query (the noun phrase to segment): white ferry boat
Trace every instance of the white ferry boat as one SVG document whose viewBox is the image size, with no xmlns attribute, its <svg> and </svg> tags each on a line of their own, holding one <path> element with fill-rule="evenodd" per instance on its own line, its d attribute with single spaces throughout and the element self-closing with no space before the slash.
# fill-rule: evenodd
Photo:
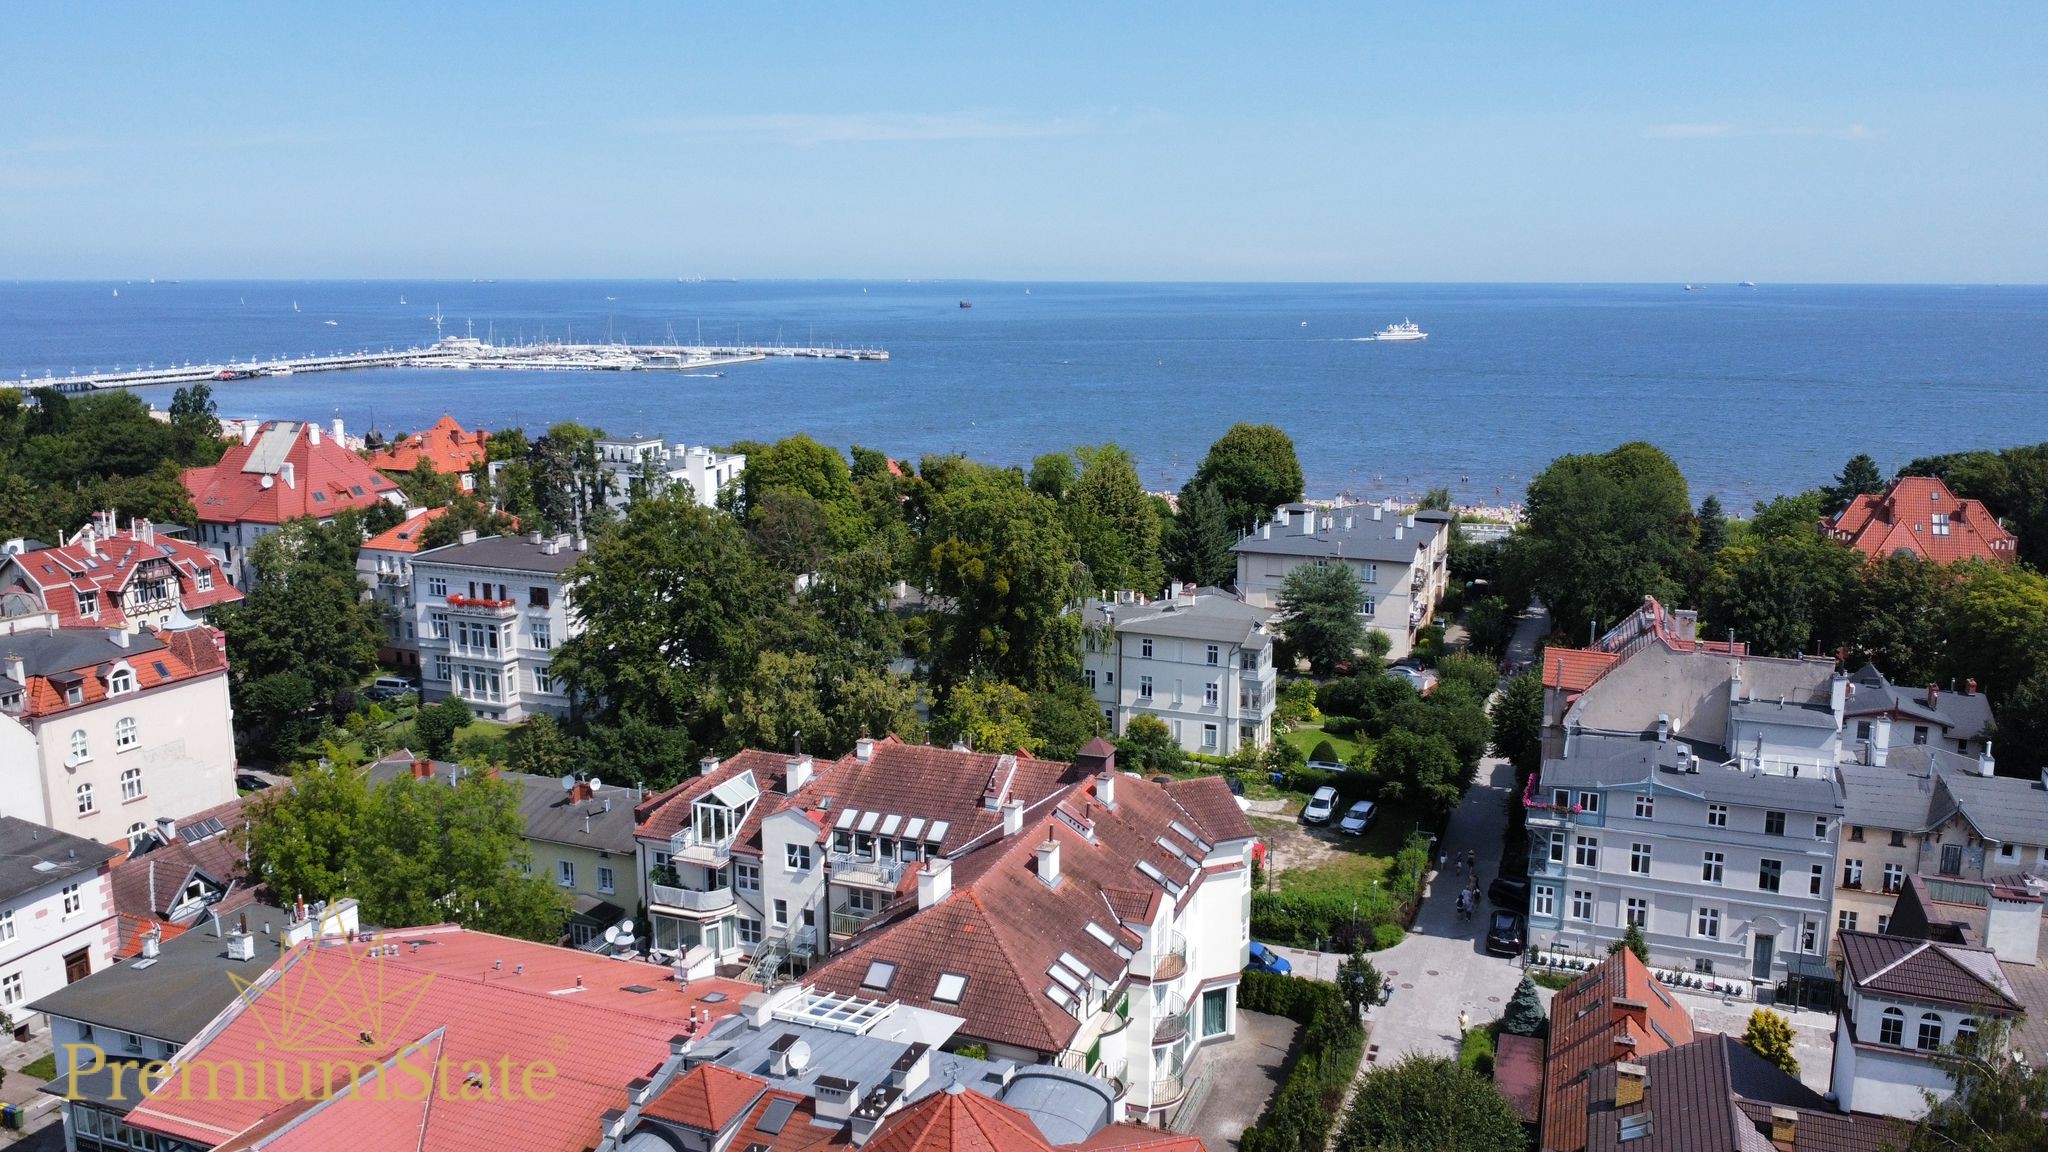
<svg viewBox="0 0 2048 1152">
<path fill-rule="evenodd" d="M 1427 340 L 1427 335 L 1414 322 L 1405 320 L 1398 324 L 1391 324 L 1376 333 L 1373 339 L 1383 342 L 1402 342 Z"/>
</svg>

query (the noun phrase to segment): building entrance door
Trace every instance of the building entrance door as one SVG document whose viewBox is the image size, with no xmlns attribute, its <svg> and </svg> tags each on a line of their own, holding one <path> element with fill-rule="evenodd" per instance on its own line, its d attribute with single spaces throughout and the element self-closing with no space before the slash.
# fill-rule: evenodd
<svg viewBox="0 0 2048 1152">
<path fill-rule="evenodd" d="M 1770 978 L 1775 948 L 1775 937 L 1758 934 L 1755 938 L 1752 976 L 1757 979 L 1766 980 Z"/>
</svg>

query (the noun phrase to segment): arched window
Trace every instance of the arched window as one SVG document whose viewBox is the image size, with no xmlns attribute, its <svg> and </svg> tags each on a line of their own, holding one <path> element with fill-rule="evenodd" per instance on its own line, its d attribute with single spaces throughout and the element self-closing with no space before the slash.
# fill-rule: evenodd
<svg viewBox="0 0 2048 1152">
<path fill-rule="evenodd" d="M 138 846 L 147 834 L 147 826 L 144 822 L 138 821 L 131 824 L 128 829 L 126 835 L 131 848 L 131 851 Z"/>
<path fill-rule="evenodd" d="M 139 735 L 137 721 L 131 717 L 123 717 L 116 722 L 115 733 L 117 751 L 136 747 L 139 743 Z"/>
<path fill-rule="evenodd" d="M 89 783 L 82 783 L 76 787 L 77 808 L 79 815 L 91 814 L 95 809 L 93 786 Z"/>
<path fill-rule="evenodd" d="M 1958 1023 L 1954 1043 L 1955 1049 L 1960 1052 L 1967 1053 L 1974 1051 L 1977 1039 L 1977 1026 L 1974 1019 L 1965 1017 Z"/>
<path fill-rule="evenodd" d="M 123 802 L 139 799 L 143 796 L 142 770 L 138 765 L 123 769 L 119 780 Z"/>
<path fill-rule="evenodd" d="M 120 668 L 113 671 L 109 676 L 108 689 L 110 695 L 119 695 L 134 691 L 136 687 L 136 682 L 134 674 L 130 669 Z"/>
<path fill-rule="evenodd" d="M 1903 1011 L 1895 1007 L 1885 1008 L 1881 1016 L 1879 1039 L 1881 1043 L 1902 1047 L 1905 1017 Z"/>
<path fill-rule="evenodd" d="M 1942 1045 L 1944 1025 L 1941 1015 L 1933 1012 L 1925 1012 L 1920 1020 L 1917 1046 L 1922 1050 L 1930 1051 L 1939 1049 Z"/>
<path fill-rule="evenodd" d="M 70 746 L 72 758 L 77 761 L 83 761 L 89 757 L 89 746 L 87 736 L 83 729 L 77 729 L 70 734 Z"/>
</svg>

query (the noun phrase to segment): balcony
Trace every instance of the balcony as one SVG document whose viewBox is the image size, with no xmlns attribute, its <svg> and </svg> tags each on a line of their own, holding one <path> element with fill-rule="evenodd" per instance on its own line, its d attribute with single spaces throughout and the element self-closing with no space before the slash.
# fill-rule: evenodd
<svg viewBox="0 0 2048 1152">
<path fill-rule="evenodd" d="M 480 616 L 493 619 L 514 619 L 518 613 L 516 600 L 480 598 L 451 594 L 445 598 L 450 610 L 469 616 Z"/>
<path fill-rule="evenodd" d="M 830 912 L 829 929 L 833 935 L 842 936 L 852 935 L 860 930 L 870 921 L 880 914 L 881 909 L 867 910 L 850 905 L 841 905 Z"/>
<path fill-rule="evenodd" d="M 409 573 L 398 571 L 378 571 L 377 576 L 377 583 L 384 587 L 402 587 L 409 586 L 410 582 Z"/>
<path fill-rule="evenodd" d="M 1187 946 L 1185 936 L 1176 932 L 1169 932 L 1152 941 L 1152 953 L 1150 977 L 1156 981 L 1168 981 L 1180 977 L 1187 969 Z"/>
<path fill-rule="evenodd" d="M 687 912 L 707 914 L 725 911 L 734 906 L 734 891 L 730 888 L 699 890 L 657 882 L 651 882 L 650 903 Z"/>
<path fill-rule="evenodd" d="M 1156 1045 L 1169 1044 L 1185 1037 L 1189 1030 L 1188 1007 L 1186 998 L 1176 993 L 1168 996 L 1163 1004 L 1155 1007 L 1155 1022 L 1152 1043 Z"/>
<path fill-rule="evenodd" d="M 1156 1107 L 1177 1102 L 1187 1093 L 1187 1081 L 1185 1076 L 1166 1076 L 1155 1079 L 1149 1083 L 1149 1105 Z"/>
<path fill-rule="evenodd" d="M 671 836 L 670 853 L 673 858 L 682 862 L 709 868 L 721 868 L 730 862 L 730 852 L 731 836 L 718 840 L 710 840 L 700 836 L 694 827 L 685 827 Z"/>
<path fill-rule="evenodd" d="M 855 886 L 883 889 L 894 892 L 907 866 L 905 861 L 885 860 L 850 852 L 833 852 L 830 857 L 831 874 L 834 881 Z"/>
</svg>

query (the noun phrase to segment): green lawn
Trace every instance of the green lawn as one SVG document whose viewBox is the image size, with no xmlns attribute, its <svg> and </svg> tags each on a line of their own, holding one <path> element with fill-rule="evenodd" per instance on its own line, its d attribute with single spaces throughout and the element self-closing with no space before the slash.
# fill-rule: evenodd
<svg viewBox="0 0 2048 1152">
<path fill-rule="evenodd" d="M 31 1080 L 45 1082 L 55 1079 L 57 1071 L 54 1054 L 46 1054 L 19 1068 L 20 1073 Z"/>
<path fill-rule="evenodd" d="M 1344 737 L 1329 735 L 1319 726 L 1303 725 L 1281 734 L 1280 738 L 1295 746 L 1306 759 L 1312 757 L 1315 749 L 1322 741 L 1327 740 L 1337 752 L 1340 761 L 1348 764 L 1362 746 L 1358 741 Z"/>
</svg>

